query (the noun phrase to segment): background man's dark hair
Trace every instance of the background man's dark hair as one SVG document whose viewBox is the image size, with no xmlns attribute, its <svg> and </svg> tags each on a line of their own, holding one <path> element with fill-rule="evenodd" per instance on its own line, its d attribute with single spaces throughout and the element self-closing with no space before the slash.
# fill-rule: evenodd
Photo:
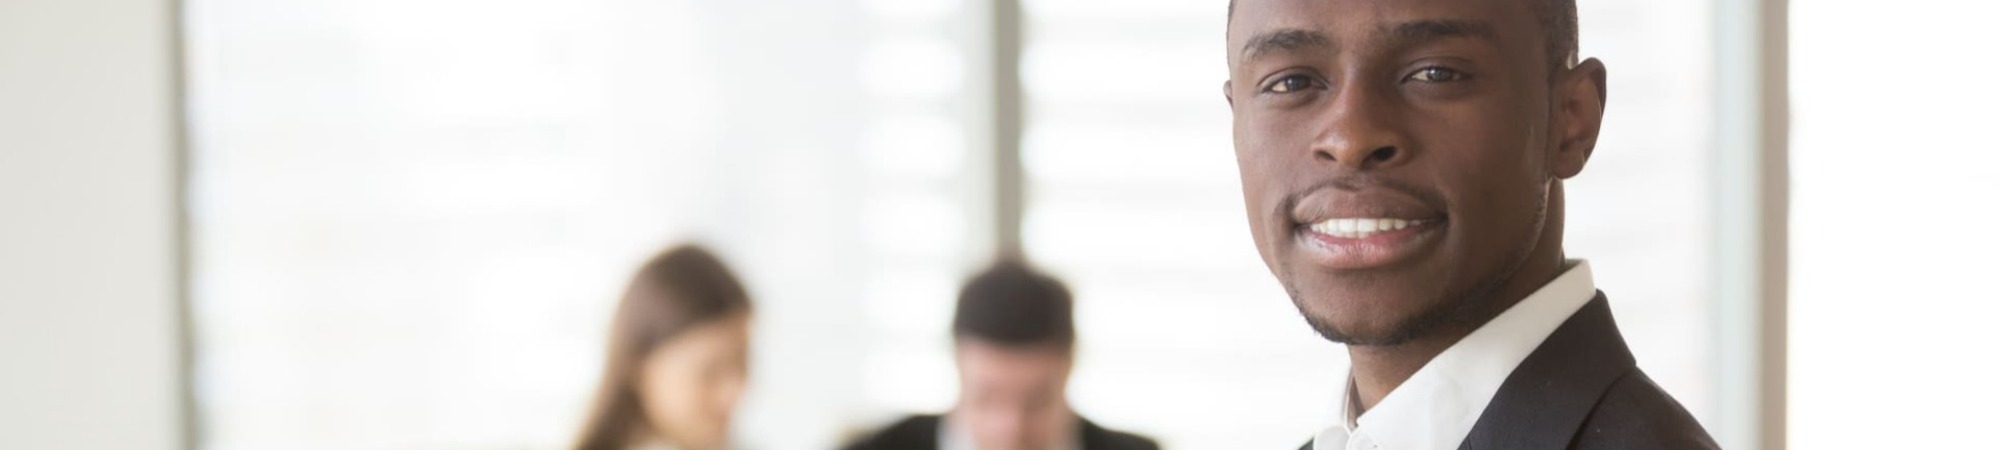
<svg viewBox="0 0 2000 450">
<path fill-rule="evenodd" d="M 1070 292 L 1059 280 L 1036 271 L 1024 263 L 1016 260 L 1002 260 L 981 272 L 966 283 L 959 295 L 952 328 L 955 339 L 970 338 L 1011 347 L 1035 346 L 1053 344 L 1066 348 L 1073 346 L 1075 339 L 1072 299 Z"/>
<path fill-rule="evenodd" d="M 1575 0 L 1532 0 L 1537 18 L 1544 31 L 1551 78 L 1559 71 L 1555 69 L 1566 69 L 1576 64 L 1579 43 L 1577 10 Z M 1232 20 L 1236 0 L 1230 0 L 1228 7 L 1228 16 Z"/>
</svg>

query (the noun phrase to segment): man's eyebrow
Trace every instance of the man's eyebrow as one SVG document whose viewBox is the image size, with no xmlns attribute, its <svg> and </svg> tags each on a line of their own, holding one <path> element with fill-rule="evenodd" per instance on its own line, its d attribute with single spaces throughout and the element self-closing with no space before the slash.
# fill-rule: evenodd
<svg viewBox="0 0 2000 450">
<path fill-rule="evenodd" d="M 1385 27 L 1382 33 L 1399 45 L 1407 45 L 1430 40 L 1476 37 L 1490 39 L 1498 38 L 1495 27 L 1485 21 L 1441 19 L 1404 22 Z M 1244 60 L 1251 60 L 1268 53 L 1279 51 L 1291 51 L 1310 48 L 1318 49 L 1332 47 L 1331 39 L 1319 31 L 1296 28 L 1287 28 L 1260 33 L 1248 39 L 1241 51 Z"/>
<path fill-rule="evenodd" d="M 1241 51 L 1244 60 L 1249 60 L 1270 52 L 1298 50 L 1304 48 L 1323 48 L 1331 46 L 1330 41 L 1324 34 L 1312 30 L 1293 28 L 1287 28 L 1260 33 L 1249 38 Z"/>
<path fill-rule="evenodd" d="M 1420 20 L 1400 23 L 1387 28 L 1387 34 L 1400 43 L 1412 43 L 1447 38 L 1479 37 L 1489 39 L 1497 38 L 1497 33 L 1492 25 L 1486 22 L 1467 20 Z"/>
</svg>

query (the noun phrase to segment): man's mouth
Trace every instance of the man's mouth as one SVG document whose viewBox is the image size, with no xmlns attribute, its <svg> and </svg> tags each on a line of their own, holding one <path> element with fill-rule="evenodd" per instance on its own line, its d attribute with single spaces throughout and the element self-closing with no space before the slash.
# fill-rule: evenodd
<svg viewBox="0 0 2000 450">
<path fill-rule="evenodd" d="M 1407 229 L 1411 227 L 1421 227 L 1432 221 L 1392 218 L 1334 218 L 1311 224 L 1306 227 L 1312 232 L 1337 238 L 1356 239 L 1364 239 L 1377 234 Z"/>
<path fill-rule="evenodd" d="M 1335 270 L 1376 268 L 1398 264 L 1425 254 L 1443 241 L 1449 219 L 1441 206 L 1442 201 L 1413 188 L 1378 180 L 1374 182 L 1327 183 L 1286 200 L 1280 208 L 1281 219 L 1292 226 L 1293 242 L 1304 258 L 1319 266 Z"/>
<path fill-rule="evenodd" d="M 1323 220 L 1300 226 L 1297 231 L 1297 240 L 1306 257 L 1318 265 L 1335 270 L 1369 269 L 1394 265 L 1416 257 L 1440 242 L 1445 221 L 1441 218 L 1415 219 L 1372 217 L 1343 217 Z"/>
</svg>

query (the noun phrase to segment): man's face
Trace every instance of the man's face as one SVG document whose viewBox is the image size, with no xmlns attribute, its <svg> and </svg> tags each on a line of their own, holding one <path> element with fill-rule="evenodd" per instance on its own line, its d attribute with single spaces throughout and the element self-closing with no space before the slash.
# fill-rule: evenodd
<svg viewBox="0 0 2000 450">
<path fill-rule="evenodd" d="M 969 430 L 978 449 L 985 450 L 1044 450 L 1054 448 L 1072 439 L 1076 419 L 1066 403 L 1066 387 L 1073 359 L 1069 347 L 1054 344 L 1020 347 L 999 345 L 973 338 L 961 338 L 955 346 L 962 393 L 954 415 Z"/>
<path fill-rule="evenodd" d="M 1551 219 L 1551 194 L 1559 178 L 1576 174 L 1594 143 L 1596 122 L 1579 123 L 1566 115 L 1570 94 L 1598 94 L 1602 91 L 1570 90 L 1567 75 L 1551 77 L 1544 34 L 1529 1 L 1463 0 L 1239 0 L 1227 37 L 1231 78 L 1224 90 L 1233 109 L 1235 143 L 1249 220 L 1259 252 L 1312 325 L 1331 340 L 1359 344 L 1391 345 L 1418 337 L 1433 327 L 1451 325 L 1503 284 L 1533 255 L 1560 255 L 1559 242 L 1560 211 Z M 1594 69 L 1599 90 L 1602 70 Z"/>
</svg>

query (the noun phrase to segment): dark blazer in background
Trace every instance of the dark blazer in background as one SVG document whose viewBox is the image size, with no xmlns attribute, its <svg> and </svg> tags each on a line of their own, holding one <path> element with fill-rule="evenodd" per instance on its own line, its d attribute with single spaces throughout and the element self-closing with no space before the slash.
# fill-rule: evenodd
<svg viewBox="0 0 2000 450">
<path fill-rule="evenodd" d="M 1459 447 L 1464 450 L 1485 449 L 1715 449 L 1719 446 L 1686 410 L 1639 369 L 1613 319 L 1606 297 L 1601 292 L 1564 322 L 1509 375 Z M 1312 450 L 1310 442 L 1301 450 Z"/>
<path fill-rule="evenodd" d="M 934 415 L 919 415 L 905 419 L 882 430 L 873 435 L 848 445 L 844 450 L 937 450 L 940 416 Z M 1158 445 L 1148 438 L 1102 428 L 1087 420 L 1079 418 L 1081 450 L 1158 450 Z"/>
</svg>

